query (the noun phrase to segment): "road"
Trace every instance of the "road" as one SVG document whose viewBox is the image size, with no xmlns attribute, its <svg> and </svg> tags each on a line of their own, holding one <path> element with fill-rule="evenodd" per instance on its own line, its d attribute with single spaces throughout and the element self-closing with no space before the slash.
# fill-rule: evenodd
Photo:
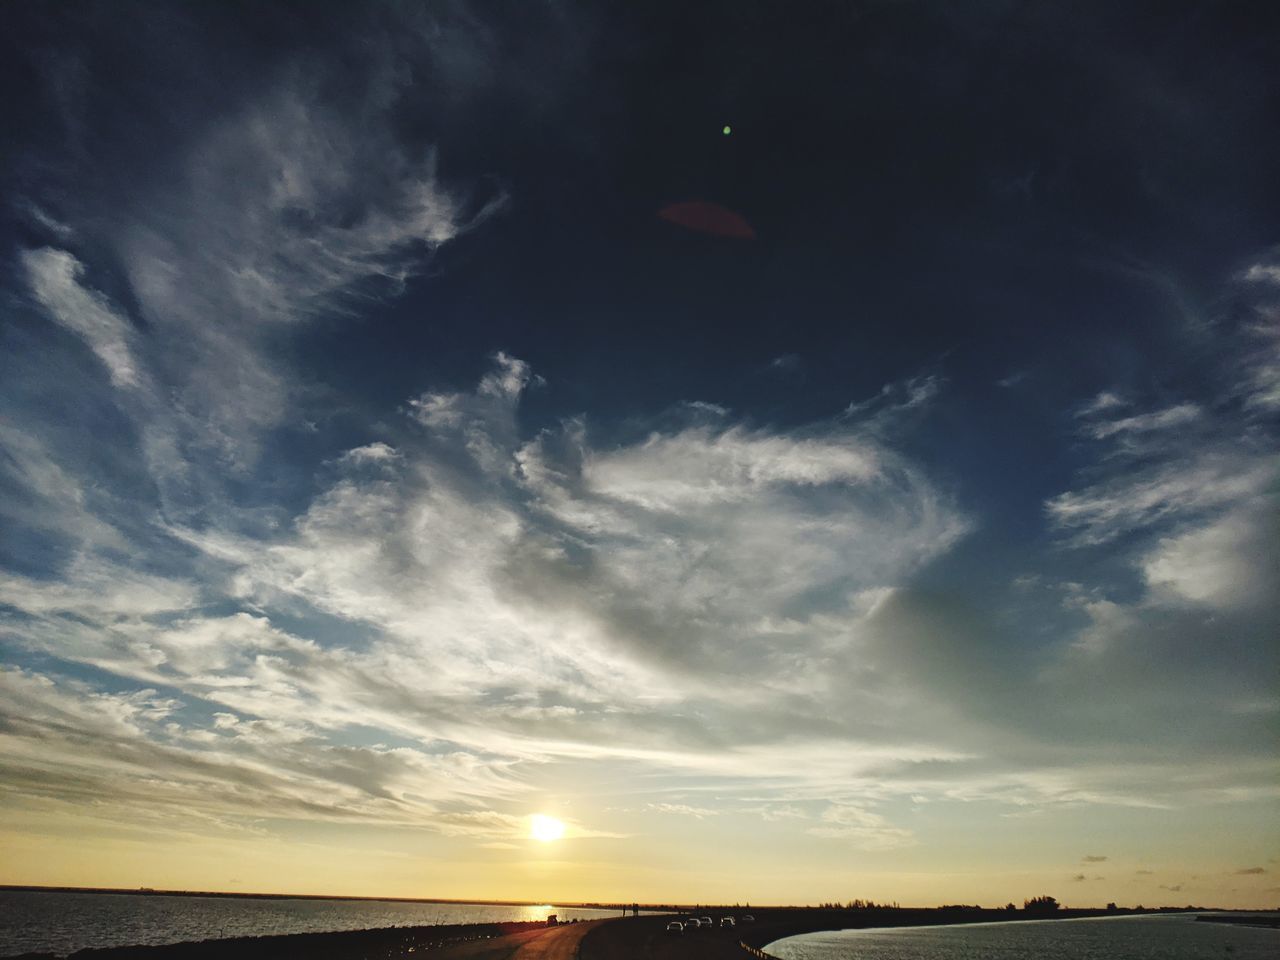
<svg viewBox="0 0 1280 960">
<path fill-rule="evenodd" d="M 580 942 L 593 926 L 604 921 L 594 921 L 585 923 L 569 924 L 547 929 L 538 936 L 532 937 L 520 945 L 513 955 L 513 960 L 575 960 Z"/>
<path fill-rule="evenodd" d="M 495 938 L 452 945 L 432 954 L 433 960 L 574 960 L 581 940 L 593 927 L 609 921 L 600 920 L 543 928 Z"/>
</svg>

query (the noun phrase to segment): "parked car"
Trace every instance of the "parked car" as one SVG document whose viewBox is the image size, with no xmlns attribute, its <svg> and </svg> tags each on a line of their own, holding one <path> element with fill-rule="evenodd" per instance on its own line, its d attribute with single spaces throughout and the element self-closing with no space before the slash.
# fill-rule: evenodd
<svg viewBox="0 0 1280 960">
<path fill-rule="evenodd" d="M 700 921 L 696 918 L 690 918 L 683 923 L 685 928 L 699 929 L 700 925 Z"/>
<path fill-rule="evenodd" d="M 714 927 L 714 923 L 711 917 L 700 917 L 701 925 L 709 928 Z"/>
<path fill-rule="evenodd" d="M 671 921 L 666 926 L 666 933 L 676 935 L 684 933 L 684 924 L 678 921 Z"/>
<path fill-rule="evenodd" d="M 754 922 L 754 916 L 750 914 L 746 914 L 741 918 L 743 922 Z"/>
<path fill-rule="evenodd" d="M 721 917 L 720 924 L 721 928 L 728 927 L 735 927 L 735 919 L 731 916 Z"/>
</svg>

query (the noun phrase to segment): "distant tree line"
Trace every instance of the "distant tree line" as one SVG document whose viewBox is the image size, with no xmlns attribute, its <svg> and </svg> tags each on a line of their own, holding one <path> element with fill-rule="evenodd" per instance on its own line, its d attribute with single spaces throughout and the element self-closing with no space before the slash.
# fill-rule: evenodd
<svg viewBox="0 0 1280 960">
<path fill-rule="evenodd" d="M 816 905 L 815 909 L 854 910 L 885 910 L 900 909 L 898 902 L 878 904 L 871 900 L 856 899 L 842 903 L 838 901 L 824 902 Z"/>
<path fill-rule="evenodd" d="M 867 899 L 855 899 L 844 902 L 830 901 L 810 906 L 810 909 L 853 911 L 881 911 L 902 909 L 898 902 L 880 903 Z M 1024 900 L 1021 908 L 1023 912 L 1034 915 L 1053 915 L 1066 908 L 1054 897 L 1049 895 L 1040 895 Z M 1164 906 L 1153 908 L 1147 908 L 1141 905 L 1132 908 L 1120 907 L 1114 902 L 1107 902 L 1105 910 L 1110 913 L 1184 912 L 1211 909 L 1206 907 L 1190 905 L 1183 907 Z M 971 913 L 984 912 L 988 909 L 979 905 L 959 904 L 945 904 L 932 909 L 954 913 Z M 1015 903 L 1009 902 L 1001 909 L 1006 912 L 1015 913 L 1020 910 Z"/>
</svg>

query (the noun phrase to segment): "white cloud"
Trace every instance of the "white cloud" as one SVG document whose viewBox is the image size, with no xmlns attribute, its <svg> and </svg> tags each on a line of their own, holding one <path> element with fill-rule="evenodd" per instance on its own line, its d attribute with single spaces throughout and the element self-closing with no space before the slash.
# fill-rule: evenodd
<svg viewBox="0 0 1280 960">
<path fill-rule="evenodd" d="M 881 480 L 886 471 L 873 444 L 859 442 L 856 438 L 811 440 L 748 432 L 734 427 L 725 431 L 696 428 L 673 435 L 654 435 L 641 446 L 590 454 L 584 461 L 582 473 L 587 490 L 607 498 L 628 502 L 649 510 L 677 512 L 757 498 L 773 489 L 868 483 Z"/>
<path fill-rule="evenodd" d="M 501 354 L 473 391 L 423 393 L 370 440 L 326 461 L 319 491 L 290 519 L 247 527 L 238 520 L 165 528 L 198 551 L 191 577 L 138 577 L 111 565 L 70 568 L 56 586 L 4 581 L 26 622 L 7 624 L 25 647 L 183 697 L 210 717 L 192 722 L 180 709 L 144 732 L 146 762 L 165 772 L 149 811 L 204 790 L 205 774 L 252 785 L 240 798 L 214 791 L 199 806 L 222 824 L 261 804 L 290 816 L 408 823 L 503 844 L 523 803 L 546 777 L 614 764 L 651 773 L 665 797 L 689 797 L 692 783 L 722 785 L 716 804 L 674 804 L 707 811 L 750 790 L 761 816 L 784 823 L 806 817 L 798 805 L 839 798 L 814 830 L 872 850 L 909 844 L 914 837 L 869 808 L 896 797 L 923 796 L 1017 804 L 1164 804 L 1171 790 L 1130 762 L 1081 764 L 1068 741 L 1088 726 L 1061 691 L 1094 697 L 1116 678 L 1152 670 L 1138 653 L 1163 626 L 1142 630 L 1140 614 L 1099 596 L 1078 607 L 1096 643 L 1077 636 L 1076 659 L 1039 674 L 1043 660 L 1000 657 L 1000 625 L 910 586 L 915 573 L 951 548 L 971 525 L 947 494 L 882 435 L 885 408 L 787 430 L 748 426 L 725 414 L 711 425 L 694 410 L 637 441 L 606 440 L 581 417 L 527 439 L 519 432 L 518 403 L 536 377 L 522 362 Z M 1125 473 L 1107 464 L 1064 503 L 1063 517 L 1090 535 L 1118 524 L 1133 532 L 1165 516 L 1189 526 L 1167 536 L 1151 587 L 1185 593 L 1192 547 L 1176 539 L 1270 477 L 1248 453 L 1223 446 L 1177 485 L 1175 449 L 1156 465 Z M 58 740 L 63 759 L 19 787 L 33 795 L 83 761 Z M 343 745 L 369 733 L 405 747 Z M 117 793 L 126 808 L 141 790 Z M 1178 685 L 1157 677 L 1162 696 Z M 213 616 L 213 604 L 241 612 Z"/>
<path fill-rule="evenodd" d="M 1058 527 L 1071 532 L 1076 543 L 1100 544 L 1155 523 L 1193 516 L 1248 500 L 1269 487 L 1279 469 L 1270 460 L 1246 448 L 1216 446 L 1183 450 L 1180 443 L 1163 462 L 1139 467 L 1127 465 L 1078 490 L 1065 492 L 1046 502 L 1047 515 Z"/>
<path fill-rule="evenodd" d="M 1266 414 L 1280 409 L 1280 310 L 1273 310 L 1259 322 L 1245 331 L 1254 348 L 1246 360 L 1240 386 L 1246 408 Z"/>
<path fill-rule="evenodd" d="M 192 583 L 142 573 L 128 567 L 80 555 L 63 570 L 59 579 L 46 581 L 0 572 L 0 602 L 33 615 L 64 613 L 93 618 L 136 617 L 187 609 L 197 602 L 198 591 Z"/>
<path fill-rule="evenodd" d="M 22 206 L 22 210 L 32 221 L 64 243 L 73 240 L 75 235 L 74 229 L 47 212 L 38 205 L 32 203 L 28 203 Z"/>
<path fill-rule="evenodd" d="M 1076 412 L 1079 417 L 1092 416 L 1102 412 L 1128 406 L 1129 402 L 1116 392 L 1103 390 Z"/>
<path fill-rule="evenodd" d="M 477 805 L 471 794 L 502 796 L 486 766 L 463 754 L 439 754 L 411 748 L 354 747 L 325 742 L 306 724 L 262 720 L 233 722 L 223 713 L 207 726 L 179 719 L 182 703 L 145 689 L 125 694 L 98 693 L 80 684 L 20 670 L 0 669 L 0 753 L 7 768 L 1 790 L 14 809 L 34 802 L 61 807 L 88 806 L 97 819 L 130 823 L 144 822 L 179 833 L 254 832 L 262 813 L 293 819 L 378 822 L 480 836 L 509 835 L 515 819 Z"/>
<path fill-rule="evenodd" d="M 389 464 L 399 459 L 400 455 L 394 448 L 384 442 L 376 442 L 346 451 L 340 458 L 340 462 L 354 464 Z"/>
<path fill-rule="evenodd" d="M 1280 563 L 1275 546 L 1280 540 L 1280 511 L 1268 496 L 1244 503 L 1230 513 L 1176 535 L 1163 538 L 1142 558 L 1142 570 L 1147 583 L 1154 588 L 1188 600 L 1222 606 L 1232 606 L 1264 600 L 1280 579 Z"/>
<path fill-rule="evenodd" d="M 1096 423 L 1088 428 L 1088 433 L 1095 439 L 1103 439 L 1119 434 L 1157 431 L 1182 426 L 1199 419 L 1203 413 L 1197 405 L 1190 403 L 1182 403 L 1158 411 Z"/>
<path fill-rule="evenodd" d="M 705 807 L 697 807 L 686 804 L 681 804 L 665 802 L 648 803 L 645 809 L 660 813 L 666 813 L 684 816 L 689 816 L 699 819 L 718 815 L 721 811 Z"/>
<path fill-rule="evenodd" d="M 937 374 L 923 374 L 902 380 L 885 384 L 878 394 L 866 400 L 853 402 L 846 407 L 843 415 L 859 420 L 865 428 L 884 428 L 898 421 L 904 416 L 927 407 L 943 391 L 945 380 Z"/>
<path fill-rule="evenodd" d="M 305 389 L 278 351 L 282 330 L 322 317 L 344 317 L 400 290 L 408 279 L 424 271 L 436 249 L 481 223 L 503 204 L 499 194 L 477 209 L 461 190 L 446 187 L 437 175 L 434 151 L 408 151 L 392 132 L 390 114 L 400 88 L 389 78 L 375 77 L 367 89 L 336 100 L 322 95 L 316 73 L 301 62 L 280 75 L 271 89 L 229 106 L 212 125 L 193 125 L 190 140 L 173 144 L 176 174 L 140 184 L 120 210 L 105 193 L 95 219 L 111 226 L 103 239 L 128 282 L 139 322 L 84 283 L 84 266 L 68 252 L 49 248 L 25 251 L 21 259 L 33 296 L 58 324 L 82 337 L 107 368 L 115 385 L 135 392 L 127 413 L 136 420 L 155 475 L 173 509 L 180 500 L 207 500 L 227 466 L 248 470 L 257 459 L 262 433 L 285 422 Z M 206 466 L 212 456 L 219 468 L 189 470 L 192 461 Z"/>
<path fill-rule="evenodd" d="M 1280 265 L 1259 263 L 1250 266 L 1244 273 L 1245 279 L 1252 282 L 1280 285 Z"/>
<path fill-rule="evenodd" d="M 179 578 L 145 577 L 103 562 L 68 568 L 59 582 L 43 585 L 10 577 L 3 597 L 30 618 L 20 626 L 25 646 L 147 685 L 177 690 L 214 709 L 211 721 L 167 734 L 166 750 L 200 752 L 227 744 L 286 743 L 289 760 L 278 776 L 311 778 L 353 725 L 419 744 L 450 744 L 489 771 L 464 780 L 495 803 L 530 789 L 513 765 L 627 758 L 672 775 L 755 779 L 774 768 L 785 783 L 845 781 L 852 767 L 823 756 L 855 748 L 866 766 L 924 757 L 947 763 L 948 749 L 916 741 L 877 745 L 828 716 L 843 696 L 824 674 L 832 656 L 850 646 L 886 591 L 947 549 L 969 526 L 944 494 L 891 448 L 846 419 L 789 432 L 692 422 L 636 443 L 596 445 L 577 421 L 524 442 L 515 417 L 521 393 L 536 379 L 523 363 L 501 354 L 476 389 L 430 408 L 411 404 L 397 440 L 365 443 L 330 461 L 331 481 L 289 525 L 256 527 L 251 536 L 230 527 L 167 528 L 201 553 L 199 591 Z M 794 724 L 822 729 L 799 766 Z M 203 602 L 237 603 L 247 612 L 215 617 L 201 610 Z M 347 797 L 343 816 L 391 816 Z M 307 625 L 327 624 L 330 638 L 323 644 L 307 637 Z M 284 615 L 304 627 L 285 631 L 275 622 Z"/>
<path fill-rule="evenodd" d="M 914 845 L 916 841 L 910 830 L 892 826 L 886 818 L 881 815 L 857 806 L 846 804 L 831 804 L 821 815 L 822 825 L 806 829 L 808 834 L 820 837 L 845 840 L 858 849 L 869 850 L 888 850 Z"/>
<path fill-rule="evenodd" d="M 93 491 L 70 470 L 56 460 L 51 450 L 36 436 L 0 421 L 0 474 L 6 475 L 25 497 L 0 497 L 0 514 L 14 523 L 33 526 L 58 533 L 75 543 L 120 548 L 127 542 L 116 528 L 98 516 L 91 503 Z"/>
<path fill-rule="evenodd" d="M 83 265 L 73 256 L 65 251 L 48 248 L 22 251 L 21 259 L 34 295 L 55 321 L 84 340 L 107 368 L 112 382 L 116 387 L 138 387 L 141 375 L 129 345 L 132 334 L 129 322 L 114 310 L 103 295 L 82 286 Z"/>
</svg>

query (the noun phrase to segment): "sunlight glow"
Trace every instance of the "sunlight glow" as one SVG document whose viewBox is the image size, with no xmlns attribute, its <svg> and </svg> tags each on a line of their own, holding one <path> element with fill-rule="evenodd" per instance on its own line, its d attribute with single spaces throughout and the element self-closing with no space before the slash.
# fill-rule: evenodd
<svg viewBox="0 0 1280 960">
<path fill-rule="evenodd" d="M 565 824 L 560 820 L 541 814 L 533 814 L 530 819 L 530 836 L 541 842 L 548 843 L 562 838 L 565 832 Z"/>
</svg>

